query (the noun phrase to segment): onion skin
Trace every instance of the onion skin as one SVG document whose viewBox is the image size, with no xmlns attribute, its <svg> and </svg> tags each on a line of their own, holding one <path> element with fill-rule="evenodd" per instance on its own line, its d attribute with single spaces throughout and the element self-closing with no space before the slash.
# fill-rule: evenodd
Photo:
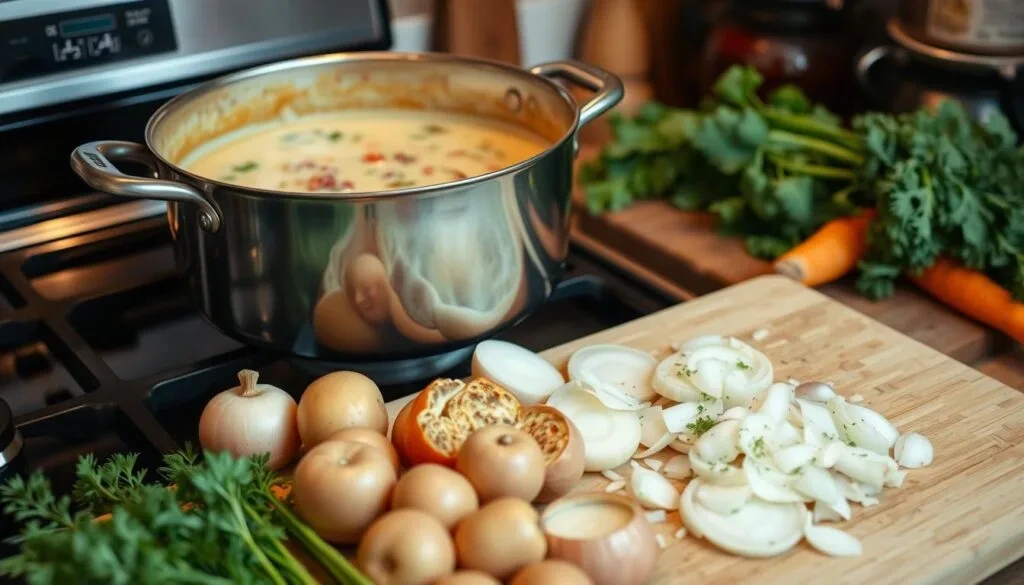
<svg viewBox="0 0 1024 585">
<path fill-rule="evenodd" d="M 587 574 L 573 564 L 559 560 L 546 560 L 525 567 L 516 574 L 509 583 L 509 585 L 594 585 Z"/>
<path fill-rule="evenodd" d="M 369 429 L 353 427 L 349 427 L 341 430 L 331 435 L 326 441 L 352 441 L 364 444 L 381 450 L 386 455 L 398 474 L 400 467 L 398 456 L 395 449 L 385 436 L 376 431 Z"/>
<path fill-rule="evenodd" d="M 338 371 L 330 373 L 315 380 L 307 387 L 299 403 L 297 415 L 300 436 L 305 447 L 310 448 L 324 441 L 332 434 L 344 428 L 352 427 L 367 428 L 385 434 L 388 427 L 388 417 L 383 398 L 377 385 L 369 378 L 356 372 Z"/>
<path fill-rule="evenodd" d="M 585 461 L 584 444 L 579 432 L 574 423 L 558 410 L 548 405 L 533 405 L 524 409 L 523 414 L 524 423 L 532 412 L 544 413 L 565 421 L 569 434 L 567 443 L 558 457 L 546 465 L 544 481 L 541 491 L 534 501 L 540 503 L 549 503 L 567 494 L 578 485 L 584 473 Z M 543 449 L 543 443 L 544 437 L 533 437 Z"/>
<path fill-rule="evenodd" d="M 282 389 L 266 384 L 257 384 L 258 373 L 251 370 L 243 370 L 238 374 L 240 385 L 217 394 L 208 402 L 201 415 L 199 425 L 199 439 L 203 449 L 216 452 L 227 451 L 237 457 L 269 453 L 268 468 L 276 470 L 290 464 L 301 446 L 296 418 L 297 407 L 294 399 Z"/>
<path fill-rule="evenodd" d="M 295 469 L 291 494 L 296 513 L 326 541 L 341 544 L 356 544 L 369 525 L 387 510 L 393 488 L 397 480 L 396 474 L 390 462 L 380 450 L 361 443 L 346 441 L 331 441 L 322 443 L 305 454 Z"/>
<path fill-rule="evenodd" d="M 514 498 L 503 498 L 493 501 L 460 522 L 455 530 L 454 535 L 459 567 L 483 571 L 503 581 L 524 566 L 543 560 L 547 552 L 547 543 L 539 525 L 537 511 L 527 502 Z"/>
<path fill-rule="evenodd" d="M 356 560 L 357 565 L 376 585 L 429 585 L 437 579 L 454 572 L 456 559 L 454 544 L 448 531 L 440 522 L 426 514 L 415 510 L 404 509 L 386 513 L 370 526 L 359 544 Z"/>
<path fill-rule="evenodd" d="M 459 570 L 434 582 L 433 585 L 501 585 L 501 583 L 493 577 L 480 571 L 470 570 Z"/>
<path fill-rule="evenodd" d="M 391 503 L 392 509 L 410 508 L 422 511 L 437 519 L 449 530 L 453 528 L 465 517 L 480 508 L 478 496 L 469 481 L 459 473 L 447 467 L 435 464 L 423 464 L 414 467 L 400 477 L 393 491 Z"/>
<path fill-rule="evenodd" d="M 579 495 L 567 497 L 550 504 L 544 514 L 542 523 L 548 543 L 548 557 L 568 562 L 582 569 L 596 585 L 645 585 L 653 574 L 660 550 L 653 530 L 642 511 L 630 498 L 619 494 L 597 493 L 584 493 Z M 632 511 L 632 519 L 624 526 L 607 534 L 593 538 L 579 539 L 562 537 L 551 532 L 546 527 L 559 509 L 565 506 L 575 506 L 582 503 L 609 504 L 627 507 Z"/>
</svg>

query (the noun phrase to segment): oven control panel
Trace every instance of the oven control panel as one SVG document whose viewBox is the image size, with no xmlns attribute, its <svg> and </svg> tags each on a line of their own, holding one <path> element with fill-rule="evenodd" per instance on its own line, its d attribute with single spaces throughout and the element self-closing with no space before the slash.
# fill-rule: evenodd
<svg viewBox="0 0 1024 585">
<path fill-rule="evenodd" d="M 167 0 L 139 0 L 137 1 L 17 19 L 0 21 L 0 83 L 20 80 L 77 68 L 133 59 L 176 50 L 177 46 Z"/>
</svg>

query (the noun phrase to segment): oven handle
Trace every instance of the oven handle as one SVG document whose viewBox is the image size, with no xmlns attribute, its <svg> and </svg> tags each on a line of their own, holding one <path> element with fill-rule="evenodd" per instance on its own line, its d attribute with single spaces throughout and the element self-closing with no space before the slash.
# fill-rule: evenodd
<svg viewBox="0 0 1024 585">
<path fill-rule="evenodd" d="M 79 146 L 71 153 L 71 167 L 89 186 L 99 191 L 133 199 L 153 199 L 198 205 L 199 225 L 209 233 L 216 233 L 222 225 L 220 214 L 211 202 L 196 188 L 183 183 L 153 178 L 132 176 L 123 173 L 116 168 L 115 163 L 122 161 L 137 162 L 157 172 L 155 158 L 146 147 L 138 143 L 122 141 L 96 141 Z"/>
<path fill-rule="evenodd" d="M 560 78 L 585 88 L 596 93 L 579 109 L 580 127 L 587 124 L 614 107 L 623 99 L 624 89 L 622 81 L 615 75 L 603 69 L 577 61 L 564 60 L 541 64 L 529 69 L 533 74 L 549 78 Z"/>
</svg>

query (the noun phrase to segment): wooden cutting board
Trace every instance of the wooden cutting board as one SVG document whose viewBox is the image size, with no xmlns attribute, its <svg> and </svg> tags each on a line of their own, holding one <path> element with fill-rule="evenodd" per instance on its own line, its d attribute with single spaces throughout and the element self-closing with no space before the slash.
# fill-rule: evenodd
<svg viewBox="0 0 1024 585">
<path fill-rule="evenodd" d="M 680 524 L 677 512 L 669 513 L 669 521 L 655 527 L 671 544 L 661 555 L 652 585 L 750 582 L 758 585 L 806 583 L 955 584 L 978 582 L 1024 554 L 1024 395 L 819 293 L 779 276 L 762 276 L 544 352 L 543 357 L 561 367 L 576 348 L 597 343 L 619 343 L 667 356 L 672 342 L 710 333 L 733 335 L 764 351 L 776 367 L 776 379 L 829 380 L 843 396 L 861 395 L 868 406 L 889 418 L 902 432 L 917 431 L 929 438 L 935 446 L 935 462 L 928 468 L 911 470 L 903 487 L 882 492 L 880 505 L 868 508 L 853 504 L 853 520 L 838 525 L 858 537 L 865 547 L 860 558 L 829 558 L 802 543 L 785 556 L 762 561 L 733 557 L 690 535 L 677 542 L 672 536 Z M 587 475 L 576 491 L 603 489 L 607 482 L 600 475 Z M 409 397 L 387 405 L 392 418 Z M 760 342 L 752 341 L 752 332 L 764 328 L 769 335 Z M 669 450 L 657 456 L 664 460 L 675 454 Z"/>
</svg>

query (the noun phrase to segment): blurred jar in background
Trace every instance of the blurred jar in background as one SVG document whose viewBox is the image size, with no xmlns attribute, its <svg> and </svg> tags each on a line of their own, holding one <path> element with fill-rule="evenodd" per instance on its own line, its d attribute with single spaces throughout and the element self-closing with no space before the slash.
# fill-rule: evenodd
<svg viewBox="0 0 1024 585">
<path fill-rule="evenodd" d="M 702 96 L 709 92 L 718 76 L 732 65 L 743 64 L 755 67 L 765 78 L 765 90 L 787 83 L 798 85 L 814 100 L 822 103 L 837 113 L 848 115 L 858 106 L 858 91 L 853 72 L 853 65 L 858 42 L 850 34 L 847 17 L 848 10 L 840 0 L 731 0 L 722 19 L 711 27 L 702 51 L 698 85 Z"/>
</svg>

